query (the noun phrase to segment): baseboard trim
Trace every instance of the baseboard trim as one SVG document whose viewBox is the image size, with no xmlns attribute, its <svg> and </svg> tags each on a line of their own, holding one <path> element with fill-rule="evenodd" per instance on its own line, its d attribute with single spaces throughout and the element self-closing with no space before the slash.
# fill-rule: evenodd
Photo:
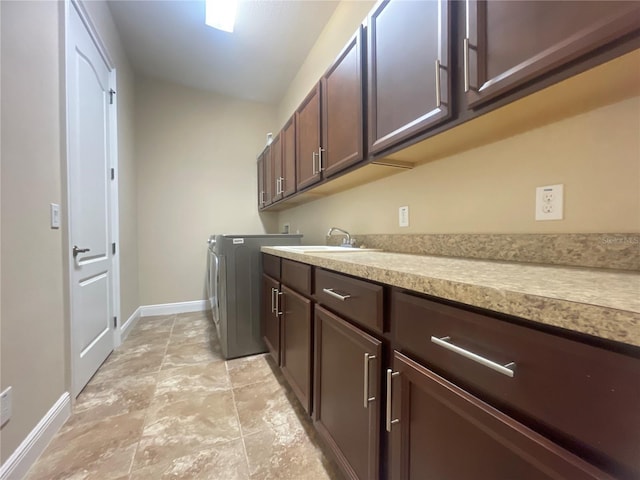
<svg viewBox="0 0 640 480">
<path fill-rule="evenodd" d="M 174 303 L 140 306 L 141 313 L 140 317 L 144 317 L 158 315 L 167 315 L 203 311 L 208 310 L 208 304 L 207 300 L 196 300 L 198 301 L 193 301 Z"/>
<path fill-rule="evenodd" d="M 71 398 L 69 393 L 65 392 L 56 402 L 34 428 L 7 460 L 0 468 L 0 480 L 16 480 L 24 478 L 29 470 L 43 452 L 53 438 L 71 415 Z"/>
<path fill-rule="evenodd" d="M 124 341 L 132 330 L 141 316 L 142 316 L 142 307 L 138 307 L 122 326 L 121 325 L 120 336 L 121 342 L 125 342 Z"/>
</svg>

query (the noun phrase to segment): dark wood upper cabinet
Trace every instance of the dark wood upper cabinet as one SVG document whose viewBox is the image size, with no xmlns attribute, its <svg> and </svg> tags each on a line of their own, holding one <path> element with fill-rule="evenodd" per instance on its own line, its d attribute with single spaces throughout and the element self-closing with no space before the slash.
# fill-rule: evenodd
<svg viewBox="0 0 640 480">
<path fill-rule="evenodd" d="M 622 36 L 640 28 L 640 3 L 629 1 L 486 1 L 468 0 L 466 12 L 466 32 L 462 47 L 462 58 L 464 74 L 464 85 L 468 106 L 475 106 L 509 91 L 517 86 L 542 75 Z"/>
<path fill-rule="evenodd" d="M 269 145 L 264 152 L 264 193 L 264 205 L 267 206 L 273 203 L 273 197 L 275 192 L 274 187 L 274 183 L 273 179 L 274 175 L 274 168 L 272 158 L 272 150 Z"/>
<path fill-rule="evenodd" d="M 321 79 L 322 97 L 322 121 L 323 147 L 321 168 L 326 178 L 343 169 L 364 159 L 363 102 L 364 91 L 363 76 L 363 56 L 364 28 L 361 26 L 330 68 Z"/>
<path fill-rule="evenodd" d="M 613 478 L 475 397 L 400 353 L 395 352 L 393 362 L 394 375 L 390 380 L 391 405 L 388 405 L 387 429 L 391 431 L 391 478 L 398 480 L 431 478 L 441 480 L 478 479 L 507 480 L 542 480 L 549 479 L 582 480 L 609 479 Z"/>
<path fill-rule="evenodd" d="M 321 139 L 320 128 L 320 104 L 321 88 L 319 82 L 302 103 L 296 112 L 295 116 L 296 126 L 296 185 L 299 190 L 320 181 L 321 177 L 320 163 L 321 147 L 320 143 Z"/>
<path fill-rule="evenodd" d="M 266 182 L 265 157 L 264 152 L 259 155 L 257 162 L 257 178 L 258 192 L 258 208 L 263 209 L 266 205 L 266 201 L 265 180 Z"/>
<path fill-rule="evenodd" d="M 273 140 L 272 144 L 270 146 L 270 150 L 271 174 L 269 178 L 272 196 L 271 194 L 272 203 L 283 198 L 281 185 L 282 181 L 282 149 L 281 136 L 279 133 Z"/>
<path fill-rule="evenodd" d="M 370 153 L 377 153 L 426 130 L 449 118 L 450 114 L 451 66 L 449 51 L 450 24 L 449 3 L 445 0 L 424 2 L 400 1 L 386 1 L 379 4 L 371 13 L 368 20 L 368 145 Z"/>
<path fill-rule="evenodd" d="M 289 196 L 296 192 L 296 124 L 294 115 L 288 121 L 283 128 L 280 135 L 282 144 L 282 176 L 281 185 L 282 195 L 285 197 Z"/>
</svg>

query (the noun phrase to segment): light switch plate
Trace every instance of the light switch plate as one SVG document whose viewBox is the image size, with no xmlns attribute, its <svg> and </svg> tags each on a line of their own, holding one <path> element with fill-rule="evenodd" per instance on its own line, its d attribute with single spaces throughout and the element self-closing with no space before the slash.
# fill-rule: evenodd
<svg viewBox="0 0 640 480">
<path fill-rule="evenodd" d="M 399 226 L 402 227 L 408 227 L 409 225 L 409 207 L 407 206 L 401 206 L 403 207 L 399 207 Z"/>
<path fill-rule="evenodd" d="M 51 228 L 55 229 L 60 228 L 60 206 L 57 204 L 54 203 L 50 204 L 50 220 Z"/>
</svg>

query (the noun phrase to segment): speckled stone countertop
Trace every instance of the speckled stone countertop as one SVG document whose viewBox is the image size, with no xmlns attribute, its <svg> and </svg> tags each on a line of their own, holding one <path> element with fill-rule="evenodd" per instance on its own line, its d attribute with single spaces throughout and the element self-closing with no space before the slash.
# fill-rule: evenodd
<svg viewBox="0 0 640 480">
<path fill-rule="evenodd" d="M 386 284 L 454 301 L 636 346 L 640 346 L 640 274 L 636 272 L 572 267 L 550 266 L 505 262 L 380 252 L 328 253 L 302 253 L 285 251 L 275 247 L 262 247 L 263 252 Z"/>
</svg>

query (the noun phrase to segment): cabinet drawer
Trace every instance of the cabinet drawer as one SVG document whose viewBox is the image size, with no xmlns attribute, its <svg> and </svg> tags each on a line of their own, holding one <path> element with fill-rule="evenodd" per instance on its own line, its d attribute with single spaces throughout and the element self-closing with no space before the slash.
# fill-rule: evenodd
<svg viewBox="0 0 640 480">
<path fill-rule="evenodd" d="M 623 478 L 637 478 L 640 474 L 640 359 L 596 347 L 484 315 L 471 312 L 395 291 L 392 300 L 391 328 L 398 349 L 423 361 L 427 365 L 461 386 L 525 422 Z M 451 344 L 500 365 L 515 364 L 500 373 L 477 357 L 470 358 Z M 512 367 L 513 377 L 506 375 Z"/>
<path fill-rule="evenodd" d="M 307 295 L 311 295 L 311 267 L 310 265 L 286 259 L 282 259 L 282 278 L 281 276 L 282 283 L 299 292 Z"/>
<path fill-rule="evenodd" d="M 280 278 L 280 269 L 281 261 L 280 257 L 262 253 L 263 265 L 263 272 L 274 279 L 279 280 Z"/>
<path fill-rule="evenodd" d="M 363 280 L 356 279 L 340 274 L 316 268 L 315 273 L 315 297 L 318 302 L 332 309 L 345 317 L 379 332 L 383 332 L 383 287 Z"/>
</svg>

